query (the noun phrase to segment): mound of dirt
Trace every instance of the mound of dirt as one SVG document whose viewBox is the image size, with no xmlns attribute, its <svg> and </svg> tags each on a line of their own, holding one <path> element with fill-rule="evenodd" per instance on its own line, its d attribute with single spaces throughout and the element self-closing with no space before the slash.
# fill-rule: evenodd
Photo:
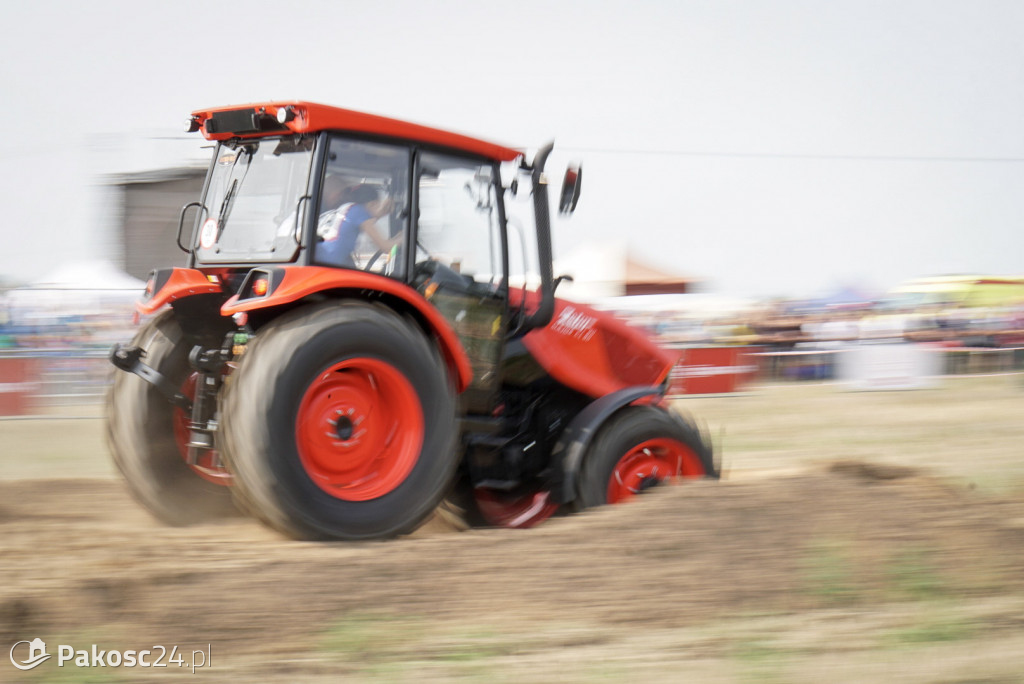
<svg viewBox="0 0 1024 684">
<path fill-rule="evenodd" d="M 0 521 L 0 632 L 9 642 L 38 635 L 101 634 L 112 648 L 157 643 L 213 643 L 222 662 L 270 663 L 321 648 L 323 633 L 340 620 L 368 615 L 425 621 L 435 627 L 471 623 L 505 630 L 567 624 L 565 638 L 581 625 L 610 637 L 640 625 L 645 630 L 679 630 L 735 615 L 769 612 L 799 613 L 846 605 L 903 600 L 922 590 L 946 596 L 984 597 L 1019 593 L 1024 587 L 1024 526 L 1024 504 L 940 485 L 913 470 L 845 462 L 801 475 L 748 481 L 700 482 L 657 488 L 628 504 L 557 518 L 531 530 L 480 529 L 457 532 L 435 521 L 408 539 L 358 544 L 293 542 L 245 518 L 185 529 L 160 527 L 135 504 L 118 482 L 79 480 L 2 483 L 0 489 L 8 513 Z"/>
</svg>

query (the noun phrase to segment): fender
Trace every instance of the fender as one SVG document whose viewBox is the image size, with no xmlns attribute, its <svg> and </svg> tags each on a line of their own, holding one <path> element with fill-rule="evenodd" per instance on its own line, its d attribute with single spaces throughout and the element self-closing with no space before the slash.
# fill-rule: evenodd
<svg viewBox="0 0 1024 684">
<path fill-rule="evenodd" d="M 568 503 L 576 498 L 576 482 L 582 459 L 594 436 L 607 419 L 623 407 L 636 401 L 648 397 L 662 397 L 666 388 L 651 386 L 639 386 L 626 388 L 606 395 L 588 404 L 570 423 L 563 432 L 552 451 L 552 465 L 550 487 L 554 500 L 560 504 Z"/>
<path fill-rule="evenodd" d="M 429 329 L 440 341 L 439 347 L 454 380 L 458 392 L 463 392 L 472 380 L 472 369 L 467 355 L 453 329 L 437 310 L 415 290 L 393 279 L 372 273 L 316 266 L 283 266 L 252 269 L 237 292 L 222 305 L 220 311 L 222 316 L 274 307 L 295 302 L 319 292 L 334 290 L 352 290 L 395 297 L 412 308 Z"/>
<path fill-rule="evenodd" d="M 211 282 L 203 272 L 197 269 L 185 268 L 166 268 L 152 271 L 148 280 L 144 296 L 135 306 L 141 314 L 148 315 L 154 313 L 165 305 L 197 294 L 226 294 L 219 283 Z"/>
</svg>

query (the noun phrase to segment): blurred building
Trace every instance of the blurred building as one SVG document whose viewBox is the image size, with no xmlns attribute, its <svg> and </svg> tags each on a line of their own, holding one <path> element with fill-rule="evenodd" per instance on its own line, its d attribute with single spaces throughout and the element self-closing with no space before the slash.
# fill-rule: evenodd
<svg viewBox="0 0 1024 684">
<path fill-rule="evenodd" d="M 627 252 L 625 284 L 624 282 L 626 296 L 641 295 L 686 294 L 695 292 L 698 288 L 700 282 L 693 278 L 663 271 L 633 258 Z"/>
<path fill-rule="evenodd" d="M 121 192 L 121 221 L 114 238 L 122 245 L 120 268 L 132 276 L 145 280 L 154 268 L 184 265 L 186 255 L 177 245 L 179 219 L 183 205 L 199 200 L 206 171 L 206 167 L 183 167 L 121 175 L 112 179 L 112 185 Z M 186 217 L 185 238 L 186 243 L 196 212 L 190 211 Z"/>
<path fill-rule="evenodd" d="M 700 290 L 701 282 L 693 277 L 663 271 L 631 255 L 625 240 L 593 240 L 578 244 L 557 258 L 553 266 L 555 275 L 569 275 L 574 279 L 559 285 L 558 294 L 571 300 L 594 303 L 608 298 L 638 295 L 673 295 L 690 294 Z"/>
</svg>

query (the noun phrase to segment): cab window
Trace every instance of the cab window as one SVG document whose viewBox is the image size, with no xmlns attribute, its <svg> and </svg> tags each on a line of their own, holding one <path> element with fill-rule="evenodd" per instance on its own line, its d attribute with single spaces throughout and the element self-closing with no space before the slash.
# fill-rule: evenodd
<svg viewBox="0 0 1024 684">
<path fill-rule="evenodd" d="M 419 211 L 417 226 L 417 263 L 434 262 L 478 285 L 496 289 L 503 281 L 503 247 L 495 190 L 495 168 L 489 164 L 436 153 L 423 153 L 419 159 L 418 174 Z"/>
<path fill-rule="evenodd" d="M 402 255 L 407 240 L 408 218 L 408 182 L 410 155 L 408 147 L 348 139 L 339 136 L 331 138 L 319 198 L 313 260 L 318 265 L 364 270 L 400 278 L 404 276 Z"/>
<path fill-rule="evenodd" d="M 451 325 L 466 352 L 473 370 L 473 379 L 461 400 L 466 411 L 486 413 L 491 410 L 500 377 L 499 369 L 508 315 L 504 271 L 504 250 L 496 190 L 496 167 L 457 157 L 423 152 L 417 163 L 418 203 L 415 268 L 412 284 L 441 314 Z"/>
</svg>

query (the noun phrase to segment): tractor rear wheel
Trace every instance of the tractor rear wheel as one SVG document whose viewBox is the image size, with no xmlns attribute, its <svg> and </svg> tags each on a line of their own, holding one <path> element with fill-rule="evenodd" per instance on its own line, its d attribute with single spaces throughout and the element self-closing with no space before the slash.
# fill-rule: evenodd
<svg viewBox="0 0 1024 684">
<path fill-rule="evenodd" d="M 227 484 L 231 479 L 224 470 L 219 472 L 187 464 L 188 419 L 181 408 L 175 406 L 151 384 L 133 373 L 117 371 L 107 398 L 107 441 L 115 463 L 127 482 L 134 497 L 158 519 L 172 525 L 185 525 L 238 514 Z M 195 384 L 187 357 L 192 345 L 185 339 L 173 311 L 168 310 L 150 320 L 139 331 L 131 344 L 146 350 L 142 361 L 186 392 Z M 215 482 L 218 474 L 223 476 L 220 483 Z"/>
<path fill-rule="evenodd" d="M 627 407 L 615 415 L 600 429 L 583 459 L 578 484 L 578 506 L 584 508 L 625 501 L 655 485 L 680 478 L 717 477 L 710 446 L 696 427 L 655 406 Z"/>
<path fill-rule="evenodd" d="M 358 539 L 390 537 L 412 531 L 434 511 L 451 480 L 456 463 L 455 393 L 437 349 L 417 327 L 385 307 L 351 301 L 322 303 L 290 312 L 260 330 L 227 383 L 222 409 L 222 449 L 235 478 L 235 492 L 247 510 L 288 535 L 303 539 Z"/>
</svg>

